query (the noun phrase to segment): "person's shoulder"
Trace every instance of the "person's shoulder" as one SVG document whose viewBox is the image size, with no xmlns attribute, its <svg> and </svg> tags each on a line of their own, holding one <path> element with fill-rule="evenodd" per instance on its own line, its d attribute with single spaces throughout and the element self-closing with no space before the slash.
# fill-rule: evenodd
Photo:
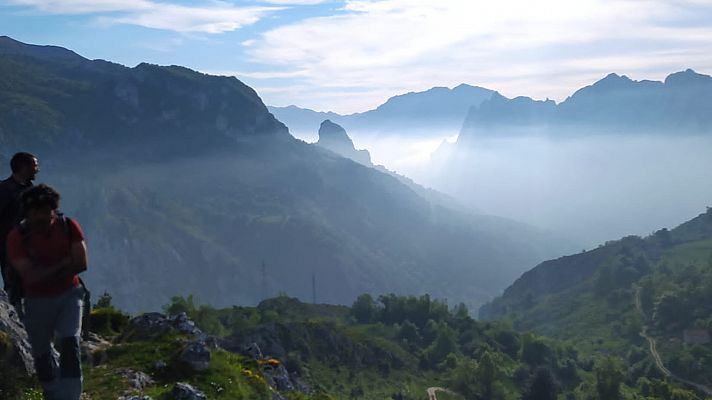
<svg viewBox="0 0 712 400">
<path fill-rule="evenodd" d="M 8 242 L 13 241 L 21 241 L 22 239 L 22 234 L 21 229 L 19 226 L 15 226 L 15 227 L 11 229 L 7 236 L 7 240 Z"/>
<path fill-rule="evenodd" d="M 80 239 L 80 240 L 84 240 L 84 234 L 82 229 L 80 225 L 76 219 L 70 217 L 64 216 L 64 218 L 68 226 L 68 227 L 72 232 L 73 236 Z"/>
<path fill-rule="evenodd" d="M 0 193 L 5 193 L 10 191 L 11 179 L 13 178 L 8 178 L 6 179 L 0 180 Z"/>
</svg>

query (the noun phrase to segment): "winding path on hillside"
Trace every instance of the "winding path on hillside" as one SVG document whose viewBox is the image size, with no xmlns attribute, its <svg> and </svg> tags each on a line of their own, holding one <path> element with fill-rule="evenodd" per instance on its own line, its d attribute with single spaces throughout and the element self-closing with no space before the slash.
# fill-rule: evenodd
<svg viewBox="0 0 712 400">
<path fill-rule="evenodd" d="M 447 389 L 439 387 L 431 387 L 427 389 L 428 399 L 429 400 L 437 400 L 436 392 L 440 391 L 446 393 L 455 394 L 455 393 Z"/>
<path fill-rule="evenodd" d="M 649 342 L 649 349 L 652 356 L 657 367 L 661 372 L 665 376 L 689 386 L 693 387 L 709 396 L 712 395 L 712 390 L 710 387 L 700 384 L 678 377 L 665 367 L 661 357 L 657 350 L 656 341 L 647 332 L 647 326 L 645 323 L 646 318 L 642 308 L 640 297 L 641 288 L 635 284 L 634 289 L 634 300 L 636 309 L 642 318 L 643 324 L 642 328 L 639 334 Z"/>
</svg>

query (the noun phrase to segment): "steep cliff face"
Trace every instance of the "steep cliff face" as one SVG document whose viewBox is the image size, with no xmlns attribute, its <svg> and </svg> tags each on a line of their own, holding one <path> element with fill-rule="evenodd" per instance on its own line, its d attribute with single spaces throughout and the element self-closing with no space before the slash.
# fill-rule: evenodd
<svg viewBox="0 0 712 400">
<path fill-rule="evenodd" d="M 0 142 L 6 148 L 13 149 L 30 147 L 53 156 L 69 152 L 105 150 L 130 152 L 133 157 L 163 157 L 209 151 L 260 136 L 289 137 L 286 128 L 271 115 L 254 91 L 233 77 L 210 76 L 176 66 L 165 67 L 143 64 L 130 68 L 100 60 L 88 60 L 65 49 L 53 47 L 25 45 L 3 36 L 0 40 L 0 101 Z"/>
</svg>

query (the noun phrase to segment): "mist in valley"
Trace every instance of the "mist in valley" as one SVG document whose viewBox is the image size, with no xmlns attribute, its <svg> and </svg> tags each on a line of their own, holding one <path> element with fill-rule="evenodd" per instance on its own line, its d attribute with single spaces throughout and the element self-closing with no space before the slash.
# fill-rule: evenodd
<svg viewBox="0 0 712 400">
<path fill-rule="evenodd" d="M 409 177 L 421 184 L 452 196 L 465 207 L 475 212 L 509 218 L 564 235 L 585 248 L 591 248 L 610 240 L 629 235 L 646 235 L 664 227 L 673 227 L 705 210 L 712 197 L 712 138 L 681 133 L 641 135 L 579 135 L 572 133 L 566 137 L 538 136 L 506 136 L 499 139 L 496 134 L 470 140 L 468 144 L 458 143 L 444 131 L 418 137 L 353 134 L 355 147 L 369 149 L 375 162 Z"/>
</svg>

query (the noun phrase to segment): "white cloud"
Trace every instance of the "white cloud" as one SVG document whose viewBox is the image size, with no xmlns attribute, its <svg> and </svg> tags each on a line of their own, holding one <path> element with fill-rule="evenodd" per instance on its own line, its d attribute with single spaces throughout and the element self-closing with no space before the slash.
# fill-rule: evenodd
<svg viewBox="0 0 712 400">
<path fill-rule="evenodd" d="M 123 24 L 135 25 L 149 28 L 181 32 L 218 33 L 233 31 L 256 22 L 268 13 L 280 9 L 275 7 L 239 7 L 229 2 L 216 0 L 205 1 L 199 5 L 182 5 L 146 0 L 8 0 L 8 4 L 30 7 L 42 13 L 71 15 L 84 14 L 99 14 L 97 21 L 104 25 Z"/>
<path fill-rule="evenodd" d="M 441 85 L 453 86 L 465 82 L 491 87 L 509 95 L 529 95 L 540 98 L 550 97 L 561 100 L 590 79 L 611 71 L 657 79 L 678 69 L 693 67 L 706 71 L 712 70 L 712 22 L 688 27 L 684 21 L 707 11 L 712 19 L 712 6 L 709 2 L 648 0 L 547 0 L 535 2 L 528 0 L 504 0 L 496 2 L 461 0 L 352 0 L 337 15 L 307 19 L 266 32 L 247 49 L 252 61 L 308 73 L 301 82 L 309 89 L 290 101 L 310 107 L 346 112 L 368 109 L 377 105 L 376 95 L 386 91 L 394 94 Z M 342 103 L 334 93 L 339 90 L 348 93 L 358 89 L 363 94 L 359 100 L 345 96 Z M 289 103 L 272 92 L 269 101 Z M 693 13 L 688 7 L 692 4 L 697 8 Z"/>
<path fill-rule="evenodd" d="M 313 5 L 325 3 L 331 0 L 264 0 L 265 3 L 285 5 Z"/>
<path fill-rule="evenodd" d="M 5 2 L 14 5 L 26 6 L 31 7 L 43 12 L 54 14 L 80 14 L 109 12 L 134 11 L 150 9 L 152 3 L 146 0 L 9 0 Z"/>
</svg>

